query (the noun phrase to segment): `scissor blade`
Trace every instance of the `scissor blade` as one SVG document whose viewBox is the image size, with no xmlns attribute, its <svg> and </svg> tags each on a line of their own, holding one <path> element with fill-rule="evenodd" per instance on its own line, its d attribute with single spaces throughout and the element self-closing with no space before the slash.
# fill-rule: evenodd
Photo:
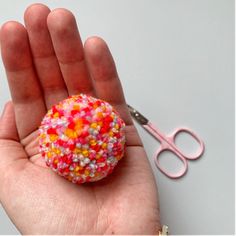
<svg viewBox="0 0 236 236">
<path fill-rule="evenodd" d="M 149 120 L 145 117 L 139 112 L 135 109 L 129 105 L 127 104 L 128 107 L 131 115 L 138 123 L 142 125 L 146 125 L 147 124 Z"/>
</svg>

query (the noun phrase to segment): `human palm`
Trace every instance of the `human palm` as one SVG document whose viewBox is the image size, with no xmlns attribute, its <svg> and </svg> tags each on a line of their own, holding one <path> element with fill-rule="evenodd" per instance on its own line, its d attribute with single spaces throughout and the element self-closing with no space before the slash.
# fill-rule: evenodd
<svg viewBox="0 0 236 236">
<path fill-rule="evenodd" d="M 1 50 L 13 102 L 9 102 L 6 106 L 0 121 L 0 200 L 7 213 L 22 234 L 154 234 L 160 228 L 158 202 L 156 187 L 152 172 L 140 139 L 129 115 L 114 63 L 108 48 L 104 41 L 97 37 L 88 38 L 83 48 L 74 17 L 70 12 L 64 9 L 57 9 L 51 12 L 46 6 L 39 4 L 34 4 L 25 11 L 25 27 L 18 22 L 6 22 L 1 29 Z M 69 95 L 77 94 L 81 92 L 95 96 L 111 103 L 117 110 L 126 123 L 126 152 L 123 158 L 110 176 L 98 182 L 79 185 L 73 184 L 51 171 L 45 164 L 38 152 L 38 127 L 42 118 L 51 106 Z"/>
</svg>

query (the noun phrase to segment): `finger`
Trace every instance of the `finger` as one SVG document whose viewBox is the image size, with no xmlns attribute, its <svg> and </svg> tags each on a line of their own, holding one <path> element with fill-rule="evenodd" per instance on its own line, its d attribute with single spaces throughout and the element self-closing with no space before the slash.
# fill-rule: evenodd
<svg viewBox="0 0 236 236">
<path fill-rule="evenodd" d="M 19 141 L 18 135 L 15 122 L 15 116 L 14 112 L 13 103 L 11 102 L 9 102 L 5 104 L 4 109 L 1 116 L 0 121 L 0 139 L 10 140 Z"/>
<path fill-rule="evenodd" d="M 93 91 L 93 87 L 89 76 L 84 58 L 83 46 L 81 40 L 77 26 L 76 21 L 72 13 L 65 9 L 56 9 L 49 14 L 47 21 L 55 52 L 60 65 L 61 71 L 63 75 L 69 94 L 71 95 L 81 93 L 79 92 L 90 94 L 92 95 Z"/>
<path fill-rule="evenodd" d="M 19 139 L 17 131 L 15 117 L 13 104 L 12 102 L 8 102 L 5 106 L 2 114 L 0 120 L 0 181 L 1 183 L 1 178 L 5 176 L 6 169 L 4 168 L 7 166 L 11 163 L 16 160 L 23 159 L 28 160 L 28 158 L 22 146 L 19 142 Z"/>
<path fill-rule="evenodd" d="M 68 93 L 60 70 L 59 64 L 56 57 L 53 47 L 49 32 L 47 26 L 47 17 L 51 10 L 46 6 L 42 4 L 32 4 L 25 12 L 24 17 L 25 23 L 29 38 L 30 45 L 33 57 L 35 68 L 43 90 L 46 105 L 48 109 L 52 107 L 51 106 L 68 97 Z"/>
<path fill-rule="evenodd" d="M 45 107 L 43 98 L 42 94 L 33 66 L 29 44 L 26 30 L 21 24 L 16 22 L 11 21 L 4 24 L 1 29 L 0 36 L 2 58 L 5 66 L 7 76 L 12 98 L 14 104 L 17 128 L 20 139 L 24 138 L 26 136 L 33 131 L 38 127 L 42 118 L 45 113 Z"/>
<path fill-rule="evenodd" d="M 96 94 L 99 98 L 103 99 L 112 104 L 119 112 L 127 125 L 132 124 L 132 120 L 127 107 L 124 96 L 122 88 L 116 69 L 112 56 L 105 42 L 100 38 L 96 37 L 92 37 L 87 40 L 85 44 L 85 54 L 89 70 L 94 83 Z"/>
</svg>

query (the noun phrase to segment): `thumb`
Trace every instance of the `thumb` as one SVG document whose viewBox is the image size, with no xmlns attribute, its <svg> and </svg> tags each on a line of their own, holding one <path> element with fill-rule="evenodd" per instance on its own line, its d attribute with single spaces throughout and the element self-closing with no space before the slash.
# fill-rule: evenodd
<svg viewBox="0 0 236 236">
<path fill-rule="evenodd" d="M 10 101 L 5 104 L 4 109 L 1 115 L 0 120 L 0 139 L 9 140 L 19 141 L 18 134 L 16 126 L 15 118 L 14 109 L 13 103 Z"/>
<path fill-rule="evenodd" d="M 14 107 L 12 102 L 7 102 L 5 105 L 4 109 L 0 118 L 0 186 L 1 184 L 2 178 L 4 177 L 6 172 L 5 167 L 9 164 L 18 159 L 26 156 L 26 155 L 22 146 L 19 141 L 16 125 L 15 120 Z M 0 190 L 0 194 L 1 196 L 1 192 Z"/>
</svg>

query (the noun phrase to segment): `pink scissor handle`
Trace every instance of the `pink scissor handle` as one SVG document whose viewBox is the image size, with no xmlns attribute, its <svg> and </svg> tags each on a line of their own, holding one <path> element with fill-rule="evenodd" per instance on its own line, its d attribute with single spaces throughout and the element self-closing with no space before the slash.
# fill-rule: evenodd
<svg viewBox="0 0 236 236">
<path fill-rule="evenodd" d="M 202 140 L 192 131 L 187 128 L 183 128 L 183 127 L 181 128 L 177 128 L 168 138 L 170 141 L 174 146 L 173 146 L 177 152 L 178 152 L 184 157 L 187 159 L 193 160 L 197 159 L 203 154 L 204 150 L 204 144 Z M 186 133 L 190 135 L 199 145 L 199 146 L 195 154 L 189 154 L 191 155 L 185 154 L 184 154 L 182 150 L 179 149 L 176 145 L 175 140 L 178 134 L 180 134 L 181 133 Z"/>
<path fill-rule="evenodd" d="M 159 141 L 161 145 L 159 149 L 157 151 L 154 157 L 154 160 L 157 167 L 160 171 L 168 177 L 171 178 L 179 178 L 183 176 L 187 171 L 187 159 L 189 159 L 193 160 L 198 158 L 203 154 L 204 150 L 204 146 L 203 142 L 195 133 L 190 130 L 186 128 L 179 128 L 175 130 L 172 134 L 172 135 L 167 136 L 163 134 L 150 122 L 146 123 L 148 124 L 143 125 L 144 128 Z M 198 150 L 196 154 L 194 155 L 186 155 L 176 146 L 175 141 L 176 136 L 182 132 L 187 133 L 191 135 L 199 144 L 200 145 Z M 183 164 L 183 168 L 177 173 L 176 174 L 170 173 L 164 169 L 161 165 L 159 160 L 160 156 L 160 154 L 164 152 L 165 151 L 169 151 L 173 153 L 174 155 L 178 157 Z"/>
<path fill-rule="evenodd" d="M 154 161 L 158 169 L 164 174 L 168 177 L 174 179 L 182 177 L 187 171 L 188 168 L 186 159 L 181 155 L 170 147 L 169 145 L 166 146 L 162 144 L 160 148 L 159 148 L 155 154 L 154 159 Z M 179 158 L 183 164 L 183 168 L 181 168 L 176 174 L 170 173 L 163 168 L 160 163 L 159 158 L 162 155 L 160 154 L 166 151 L 170 151 L 171 152 Z"/>
</svg>

